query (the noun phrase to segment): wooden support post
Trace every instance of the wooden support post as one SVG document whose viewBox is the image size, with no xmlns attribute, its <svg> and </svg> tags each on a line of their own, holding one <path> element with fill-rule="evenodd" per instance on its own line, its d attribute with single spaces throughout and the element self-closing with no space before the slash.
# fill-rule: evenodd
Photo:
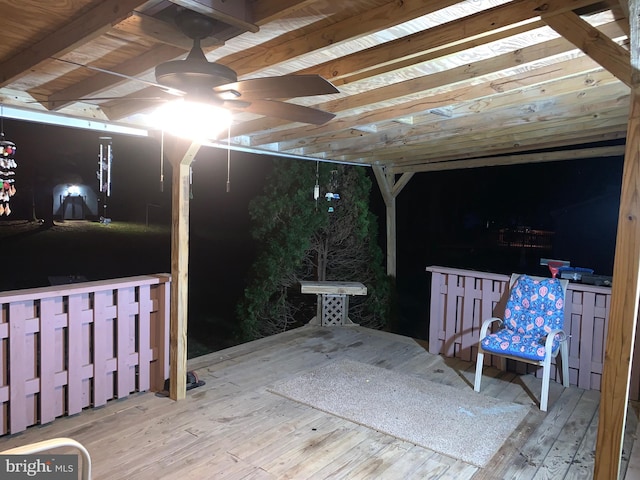
<svg viewBox="0 0 640 480">
<path fill-rule="evenodd" d="M 594 480 L 610 480 L 619 478 L 621 458 L 629 393 L 631 362 L 636 332 L 640 286 L 640 81 L 640 0 L 629 0 L 629 9 L 632 80 L 631 102 L 626 144 L 612 286 L 610 315 L 603 370 L 594 474 Z"/>
<path fill-rule="evenodd" d="M 396 210 L 396 198 L 392 196 L 386 206 L 385 212 L 386 224 L 387 259 L 387 274 L 396 278 L 397 272 L 397 233 Z"/>
<path fill-rule="evenodd" d="M 396 197 L 412 177 L 414 173 L 404 173 L 396 183 L 395 178 L 395 174 L 389 173 L 380 165 L 374 165 L 373 170 L 385 203 L 386 223 L 387 274 L 391 276 L 395 277 L 397 272 L 397 260 L 396 256 L 397 248 L 396 204 Z"/>
<path fill-rule="evenodd" d="M 201 145 L 190 141 L 169 136 L 165 152 L 168 160 L 172 166 L 172 229 L 171 252 L 171 273 L 172 279 L 171 290 L 170 331 L 170 390 L 169 395 L 172 400 L 179 400 L 186 397 L 187 349 L 188 289 L 189 233 L 189 204 L 190 182 L 190 166 Z"/>
</svg>

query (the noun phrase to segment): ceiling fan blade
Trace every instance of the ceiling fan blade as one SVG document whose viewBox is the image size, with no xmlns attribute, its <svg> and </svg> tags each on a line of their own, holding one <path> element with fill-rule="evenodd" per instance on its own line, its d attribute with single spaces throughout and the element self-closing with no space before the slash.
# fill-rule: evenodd
<svg viewBox="0 0 640 480">
<path fill-rule="evenodd" d="M 50 57 L 54 60 L 84 68 L 111 75 L 134 81 L 140 82 L 148 85 L 156 87 L 170 94 L 178 96 L 185 95 L 185 92 L 153 82 L 149 81 L 143 79 L 112 71 L 93 66 L 55 57 Z"/>
<path fill-rule="evenodd" d="M 318 95 L 339 93 L 336 87 L 319 75 L 282 75 L 284 76 L 254 78 L 226 84 L 216 87 L 212 90 L 227 99 L 240 98 L 244 100 L 265 99 L 279 99 Z"/>
<path fill-rule="evenodd" d="M 278 118 L 291 121 L 319 125 L 323 124 L 335 117 L 335 114 L 313 108 L 285 102 L 270 100 L 254 100 L 247 107 L 246 102 L 241 102 L 245 105 L 238 105 L 233 101 L 229 101 L 225 102 L 225 106 L 234 109 L 266 116 Z"/>
<path fill-rule="evenodd" d="M 132 100 L 147 101 L 167 101 L 167 97 L 146 97 L 124 96 L 110 96 L 108 97 L 88 97 L 84 98 L 62 99 L 56 99 L 55 102 L 77 102 L 100 101 L 128 101 Z M 51 101 L 44 99 L 42 100 L 34 100 L 25 103 L 47 103 Z"/>
</svg>

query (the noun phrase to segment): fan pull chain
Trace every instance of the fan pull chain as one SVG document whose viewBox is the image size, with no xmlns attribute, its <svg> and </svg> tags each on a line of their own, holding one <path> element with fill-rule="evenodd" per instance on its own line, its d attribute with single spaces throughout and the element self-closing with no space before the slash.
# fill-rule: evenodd
<svg viewBox="0 0 640 480">
<path fill-rule="evenodd" d="M 160 160 L 160 192 L 164 192 L 164 174 L 163 170 L 164 148 L 164 130 L 162 130 L 161 133 L 161 139 Z"/>
<path fill-rule="evenodd" d="M 230 191 L 230 130 L 231 126 L 229 124 L 228 129 L 228 134 L 227 141 L 228 145 L 227 152 L 227 175 L 226 192 L 229 193 Z"/>
</svg>

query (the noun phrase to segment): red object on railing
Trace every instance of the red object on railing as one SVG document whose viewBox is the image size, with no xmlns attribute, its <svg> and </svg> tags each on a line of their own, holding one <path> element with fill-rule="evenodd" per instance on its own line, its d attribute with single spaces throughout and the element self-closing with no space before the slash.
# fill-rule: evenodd
<svg viewBox="0 0 640 480">
<path fill-rule="evenodd" d="M 556 278 L 559 271 L 559 268 L 566 264 L 563 262 L 559 262 L 549 261 L 548 263 L 548 267 L 552 275 L 552 278 Z"/>
</svg>

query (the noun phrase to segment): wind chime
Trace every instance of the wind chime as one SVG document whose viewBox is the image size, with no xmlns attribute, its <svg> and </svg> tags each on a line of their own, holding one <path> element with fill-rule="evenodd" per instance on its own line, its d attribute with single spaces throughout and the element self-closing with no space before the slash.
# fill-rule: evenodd
<svg viewBox="0 0 640 480">
<path fill-rule="evenodd" d="M 107 216 L 107 198 L 111 196 L 111 174 L 113 154 L 111 137 L 99 137 L 100 141 L 99 150 L 99 156 L 97 176 L 99 184 L 99 190 L 102 194 L 103 206 L 103 214 L 99 220 L 103 223 L 109 223 L 110 221 Z"/>
<path fill-rule="evenodd" d="M 3 116 L 0 112 L 0 180 L 2 183 L 2 187 L 0 191 L 0 215 L 10 215 L 11 211 L 9 204 L 10 199 L 16 192 L 14 176 L 15 174 L 14 170 L 17 166 L 15 159 L 16 146 L 13 142 L 6 140 L 3 127 Z"/>
<path fill-rule="evenodd" d="M 325 194 L 326 201 L 330 202 L 328 209 L 328 213 L 333 213 L 335 208 L 331 204 L 332 200 L 340 200 L 340 195 L 334 191 L 338 188 L 338 182 L 337 178 L 338 172 L 337 170 L 332 170 L 330 180 L 330 191 Z"/>
<path fill-rule="evenodd" d="M 331 170 L 330 175 L 329 189 L 331 190 L 324 195 L 326 199 L 330 203 L 327 210 L 329 213 L 333 213 L 335 210 L 334 206 L 331 204 L 332 200 L 340 200 L 340 194 L 335 192 L 338 186 L 338 182 L 337 178 L 338 172 L 337 170 Z M 319 161 L 316 161 L 316 181 L 314 186 L 313 195 L 314 199 L 316 203 L 316 210 L 318 207 L 318 201 L 320 197 L 319 172 Z"/>
</svg>

